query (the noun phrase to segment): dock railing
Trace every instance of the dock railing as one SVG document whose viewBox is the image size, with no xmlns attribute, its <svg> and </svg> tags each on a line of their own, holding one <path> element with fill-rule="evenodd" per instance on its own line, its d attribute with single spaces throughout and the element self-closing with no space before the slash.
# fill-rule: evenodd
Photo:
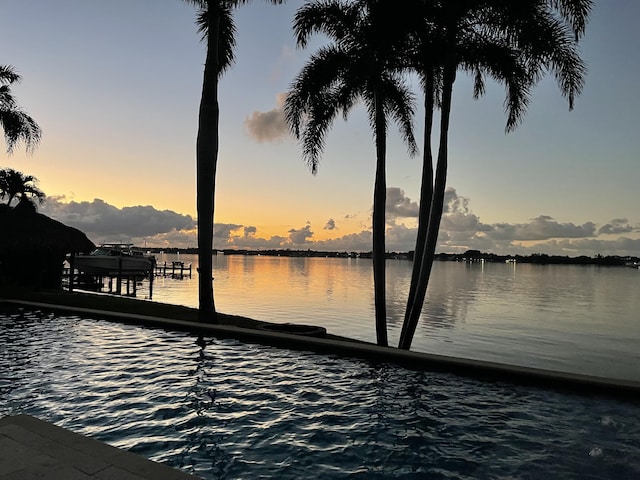
<svg viewBox="0 0 640 480">
<path fill-rule="evenodd" d="M 169 276 L 173 278 L 183 278 L 186 276 L 191 278 L 192 274 L 192 263 L 185 264 L 184 262 L 178 261 L 166 262 L 156 264 L 154 270 L 154 274 L 157 276 Z"/>
</svg>

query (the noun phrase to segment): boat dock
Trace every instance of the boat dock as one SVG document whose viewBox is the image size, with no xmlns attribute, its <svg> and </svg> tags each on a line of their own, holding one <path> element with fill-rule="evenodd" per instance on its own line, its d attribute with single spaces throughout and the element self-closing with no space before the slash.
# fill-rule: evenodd
<svg viewBox="0 0 640 480">
<path fill-rule="evenodd" d="M 0 480 L 19 480 L 32 479 L 55 480 L 125 479 L 130 480 L 160 479 L 167 480 L 194 480 L 199 478 L 162 464 L 153 462 L 145 458 L 62 428 L 28 415 L 23 414 L 0 418 Z"/>
<path fill-rule="evenodd" d="M 71 292 L 75 289 L 96 292 L 102 292 L 111 294 L 136 297 L 137 293 L 137 285 L 145 278 L 149 278 L 149 298 L 151 298 L 153 290 L 153 275 L 150 274 L 144 275 L 116 273 L 101 275 L 89 274 L 75 270 L 72 276 L 68 267 L 63 270 L 63 286 Z"/>
<path fill-rule="evenodd" d="M 173 278 L 182 278 L 187 277 L 191 278 L 192 274 L 192 264 L 190 263 L 186 264 L 180 261 L 166 262 L 161 263 L 156 263 L 154 267 L 154 276 L 169 276 Z"/>
<path fill-rule="evenodd" d="M 64 268 L 63 273 L 64 285 L 70 291 L 76 289 L 88 291 L 135 297 L 137 293 L 137 286 L 145 279 L 149 280 L 149 298 L 152 299 L 154 277 L 168 277 L 176 279 L 192 278 L 192 264 L 178 261 L 154 263 L 149 271 L 142 273 L 129 273 L 124 271 L 101 274 L 87 273 L 74 269 L 71 275 L 71 268 Z"/>
</svg>

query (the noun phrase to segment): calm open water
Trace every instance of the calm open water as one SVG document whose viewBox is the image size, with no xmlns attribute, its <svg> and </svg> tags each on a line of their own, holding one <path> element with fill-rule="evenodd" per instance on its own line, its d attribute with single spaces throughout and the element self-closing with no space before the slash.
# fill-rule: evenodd
<svg viewBox="0 0 640 480">
<path fill-rule="evenodd" d="M 71 316 L 61 316 L 4 306 L 0 313 L 0 416 L 24 412 L 208 479 L 343 479 L 348 478 L 381 479 L 411 478 L 420 479 L 635 479 L 640 478 L 640 405 L 600 397 L 572 395 L 534 388 L 478 381 L 441 373 L 415 372 L 395 367 L 212 338 L 197 338 L 181 332 L 172 332 Z"/>
<path fill-rule="evenodd" d="M 436 262 L 423 315 L 416 333 L 412 349 L 419 351 L 594 375 L 640 381 L 640 270 L 622 267 Z M 217 309 L 221 312 L 281 323 L 303 323 L 324 326 L 332 333 L 362 340 L 375 341 L 373 291 L 371 261 L 366 259 L 300 258 L 259 256 L 214 256 L 215 295 Z M 391 344 L 397 344 L 403 317 L 412 263 L 401 260 L 387 261 L 387 283 L 389 336 Z M 177 260 L 194 263 L 193 279 L 157 278 L 152 300 L 197 307 L 196 255 L 157 255 L 159 262 Z M 138 295 L 144 297 L 144 289 Z"/>
</svg>

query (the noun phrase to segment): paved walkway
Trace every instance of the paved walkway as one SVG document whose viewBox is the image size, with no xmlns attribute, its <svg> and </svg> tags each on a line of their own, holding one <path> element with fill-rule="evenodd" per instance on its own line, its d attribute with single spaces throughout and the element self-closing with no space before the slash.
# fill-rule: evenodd
<svg viewBox="0 0 640 480">
<path fill-rule="evenodd" d="M 198 478 L 144 458 L 61 428 L 27 415 L 8 416 L 0 419 L 0 480 L 87 480 L 91 479 L 112 480 L 193 480 Z"/>
</svg>

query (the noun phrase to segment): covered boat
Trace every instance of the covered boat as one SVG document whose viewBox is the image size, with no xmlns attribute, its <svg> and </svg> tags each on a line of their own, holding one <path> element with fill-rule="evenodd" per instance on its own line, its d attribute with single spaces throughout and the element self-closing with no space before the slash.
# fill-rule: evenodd
<svg viewBox="0 0 640 480">
<path fill-rule="evenodd" d="M 143 276 L 148 274 L 152 271 L 155 264 L 155 257 L 151 255 L 146 255 L 141 250 L 134 248 L 133 244 L 124 244 L 106 243 L 101 245 L 89 254 L 85 255 L 76 255 L 73 259 L 73 265 L 75 269 L 83 273 L 95 275 L 139 275 Z"/>
</svg>

